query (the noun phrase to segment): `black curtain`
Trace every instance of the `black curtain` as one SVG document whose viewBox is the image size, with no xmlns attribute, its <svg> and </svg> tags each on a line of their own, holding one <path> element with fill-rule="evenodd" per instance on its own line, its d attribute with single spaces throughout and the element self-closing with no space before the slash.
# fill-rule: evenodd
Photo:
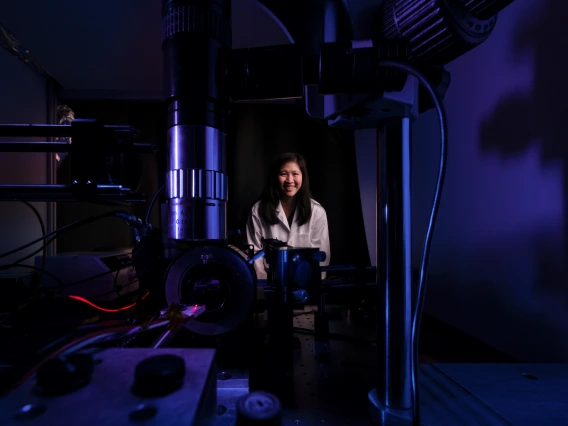
<svg viewBox="0 0 568 426">
<path fill-rule="evenodd" d="M 227 135 L 227 168 L 229 179 L 228 230 L 244 232 L 249 211 L 265 185 L 268 165 L 281 152 L 298 152 L 306 158 L 313 196 L 327 211 L 331 244 L 331 263 L 337 265 L 353 264 L 370 265 L 360 199 L 353 131 L 331 128 L 317 120 L 309 118 L 296 105 L 280 104 L 237 104 L 232 106 Z"/>
</svg>

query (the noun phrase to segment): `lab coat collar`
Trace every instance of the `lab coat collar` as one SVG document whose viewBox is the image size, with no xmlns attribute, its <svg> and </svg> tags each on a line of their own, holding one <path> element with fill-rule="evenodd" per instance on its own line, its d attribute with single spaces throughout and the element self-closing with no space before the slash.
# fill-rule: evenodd
<svg viewBox="0 0 568 426">
<path fill-rule="evenodd" d="M 278 218 L 280 221 L 286 228 L 290 233 L 291 231 L 296 229 L 297 225 L 297 209 L 295 209 L 291 227 L 289 226 L 287 218 L 281 203 L 281 201 L 279 201 L 278 205 L 276 210 Z"/>
</svg>

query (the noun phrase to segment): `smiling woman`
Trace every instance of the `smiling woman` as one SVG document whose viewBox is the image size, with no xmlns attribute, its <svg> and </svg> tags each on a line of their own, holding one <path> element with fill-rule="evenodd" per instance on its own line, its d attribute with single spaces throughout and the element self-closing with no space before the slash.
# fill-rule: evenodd
<svg viewBox="0 0 568 426">
<path fill-rule="evenodd" d="M 317 247 L 326 253 L 326 260 L 321 265 L 328 265 L 330 260 L 330 248 L 327 216 L 325 210 L 319 203 L 312 199 L 309 184 L 309 177 L 305 160 L 300 154 L 292 153 L 283 153 L 273 162 L 268 175 L 268 181 L 259 201 L 253 206 L 246 227 L 248 244 L 252 245 L 256 252 L 262 248 L 262 239 L 278 239 L 292 246 L 299 247 Z M 266 279 L 266 266 L 264 259 L 259 259 L 255 264 L 258 279 Z"/>
<path fill-rule="evenodd" d="M 278 176 L 281 193 L 280 201 L 286 215 L 289 225 L 291 226 L 297 203 L 295 196 L 302 187 L 302 177 L 303 175 L 299 165 L 296 161 L 289 161 L 281 166 Z M 294 157 L 294 155 L 290 155 L 290 157 Z"/>
</svg>

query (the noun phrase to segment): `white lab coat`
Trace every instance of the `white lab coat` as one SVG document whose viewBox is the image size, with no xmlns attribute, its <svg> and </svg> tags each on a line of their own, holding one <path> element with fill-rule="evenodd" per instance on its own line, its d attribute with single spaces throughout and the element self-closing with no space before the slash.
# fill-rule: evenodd
<svg viewBox="0 0 568 426">
<path fill-rule="evenodd" d="M 329 264 L 330 260 L 330 246 L 327 216 L 324 208 L 314 200 L 311 200 L 312 214 L 311 219 L 302 226 L 298 226 L 297 209 L 290 228 L 289 224 L 280 202 L 276 210 L 279 221 L 277 224 L 273 225 L 267 223 L 260 217 L 259 212 L 260 201 L 253 206 L 249 217 L 246 228 L 248 244 L 253 245 L 255 252 L 262 250 L 262 239 L 277 239 L 286 243 L 291 246 L 300 248 L 305 247 L 318 248 L 326 253 L 326 260 L 320 263 L 321 267 Z M 263 257 L 255 262 L 255 268 L 258 279 L 267 279 L 267 272 L 268 266 Z M 321 277 L 325 277 L 324 273 Z"/>
</svg>

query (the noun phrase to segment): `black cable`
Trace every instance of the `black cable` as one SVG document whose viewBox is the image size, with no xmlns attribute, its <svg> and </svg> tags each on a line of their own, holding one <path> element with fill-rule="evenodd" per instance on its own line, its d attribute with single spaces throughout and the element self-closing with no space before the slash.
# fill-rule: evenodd
<svg viewBox="0 0 568 426">
<path fill-rule="evenodd" d="M 41 275 L 46 275 L 51 277 L 57 280 L 62 284 L 61 280 L 56 276 L 46 271 L 36 267 L 28 265 L 16 265 L 19 267 L 33 270 L 37 272 Z M 4 316 L 9 315 L 17 311 L 19 311 L 26 307 L 30 302 L 33 296 L 29 298 L 29 300 L 13 309 L 12 311 L 0 313 L 0 316 Z M 38 286 L 36 291 L 39 291 L 40 287 L 40 279 L 38 279 Z"/>
<path fill-rule="evenodd" d="M 66 283 L 60 278 L 54 274 L 33 266 L 25 265 L 16 265 L 19 267 L 31 269 L 39 273 L 43 272 L 45 275 L 49 276 L 55 280 L 59 283 L 58 289 L 60 289 L 75 286 L 92 280 L 98 278 L 120 271 L 125 268 L 133 265 L 132 262 L 129 262 L 124 264 L 117 268 L 108 270 L 82 279 L 71 283 Z M 134 281 L 127 283 L 130 284 L 134 282 Z"/>
<path fill-rule="evenodd" d="M 3 258 L 18 252 L 35 244 L 48 238 L 68 231 L 91 223 L 99 220 L 106 217 L 120 217 L 124 219 L 126 217 L 132 217 L 131 213 L 119 211 L 111 211 L 100 215 L 94 216 L 80 220 L 64 226 L 45 235 L 22 246 L 4 253 L 0 254 L 0 258 Z"/>
<path fill-rule="evenodd" d="M 44 275 L 49 276 L 58 281 L 61 285 L 65 285 L 63 281 L 58 277 L 56 275 L 49 272 L 45 270 L 42 271 L 42 269 L 34 266 L 26 265 L 16 265 L 19 267 L 33 270 L 39 273 L 43 273 Z"/>
<path fill-rule="evenodd" d="M 103 297 L 113 294 L 117 294 L 116 289 L 114 289 L 104 293 L 98 294 L 91 296 L 89 300 L 96 300 Z M 138 278 L 133 280 L 129 281 L 124 286 L 119 289 L 119 291 L 121 291 L 125 288 L 130 286 L 135 283 L 139 282 Z M 119 293 L 119 297 L 114 301 L 118 300 L 128 298 L 133 291 L 132 292 L 120 295 Z"/>
<path fill-rule="evenodd" d="M 115 272 L 115 270 L 110 271 L 76 282 L 69 284 L 63 283 L 61 279 L 45 270 L 47 253 L 47 245 L 54 241 L 60 234 L 93 222 L 106 217 L 119 217 L 131 224 L 140 220 L 127 212 L 119 211 L 115 211 L 107 212 L 103 214 L 80 220 L 64 226 L 47 234 L 45 231 L 45 226 L 40 214 L 34 206 L 27 202 L 23 203 L 29 206 L 36 215 L 42 229 L 42 237 L 39 238 L 13 250 L 0 254 L 0 259 L 25 249 L 39 242 L 44 242 L 41 248 L 11 264 L 5 265 L 0 265 L 0 270 L 5 270 L 15 267 L 19 267 L 31 269 L 39 273 L 38 284 L 34 293 L 40 290 L 43 275 L 47 275 L 53 278 L 60 284 L 60 288 L 79 284 L 109 273 Z M 19 264 L 41 251 L 43 251 L 42 266 L 40 268 Z M 33 296 L 27 302 L 17 307 L 15 310 L 19 310 L 25 307 L 29 302 Z M 12 312 L 5 312 L 0 315 L 6 315 Z M 119 270 L 126 266 L 128 265 L 123 265 Z"/>
<path fill-rule="evenodd" d="M 43 240 L 42 247 L 31 254 L 15 262 L 10 265 L 0 266 L 0 270 L 9 269 L 13 267 L 25 267 L 28 265 L 20 265 L 20 263 L 40 252 L 42 252 L 42 261 L 41 268 L 39 268 L 39 275 L 35 289 L 31 293 L 27 301 L 19 305 L 12 311 L 0 313 L 1 316 L 7 315 L 20 310 L 27 306 L 40 289 L 43 278 L 47 255 L 47 245 L 50 243 Z M 30 208 L 36 217 L 40 226 L 42 236 L 46 236 L 46 229 L 45 224 L 37 208 L 27 201 L 23 201 L 21 202 Z"/>
<path fill-rule="evenodd" d="M 46 236 L 46 228 L 43 220 L 40 213 L 39 212 L 35 206 L 33 206 L 30 202 L 24 201 L 20 201 L 24 204 L 30 208 L 36 217 L 40 226 L 42 236 Z M 47 244 L 44 239 L 44 242 L 41 249 L 43 252 L 43 256 L 45 261 Z"/>
<path fill-rule="evenodd" d="M 42 244 L 42 247 L 27 255 L 10 264 L 0 266 L 0 270 L 10 269 L 14 267 L 20 266 L 21 263 L 26 260 L 36 255 L 44 250 L 44 246 Z M 57 237 L 57 236 L 54 236 L 45 242 L 46 249 L 53 241 L 55 241 Z"/>
<path fill-rule="evenodd" d="M 42 251 L 42 264 L 44 267 L 47 254 L 47 247 L 54 239 L 54 238 L 47 241 L 44 240 L 41 247 L 30 254 L 14 262 L 10 265 L 4 265 L 0 266 L 0 269 L 8 269 L 15 266 L 19 266 L 18 264 L 32 257 Z M 43 220 L 38 210 L 30 203 L 26 201 L 22 201 L 22 203 L 29 207 L 32 211 L 36 217 L 40 226 L 42 236 L 46 236 L 46 228 Z"/>
<path fill-rule="evenodd" d="M 6 265 L 5 268 L 10 268 L 15 266 L 30 269 L 42 274 L 49 276 L 55 280 L 59 283 L 58 289 L 60 289 L 78 285 L 92 280 L 98 278 L 120 271 L 125 268 L 133 265 L 132 262 L 128 262 L 115 269 L 108 270 L 98 274 L 81 279 L 81 280 L 66 284 L 63 280 L 56 275 L 40 268 L 28 265 Z M 129 285 L 137 281 L 137 279 L 128 283 Z M 0 267 L 1 271 L 4 267 Z"/>
<path fill-rule="evenodd" d="M 0 382 L 0 395 L 5 395 L 5 394 L 13 384 L 17 383 L 17 380 L 24 376 L 29 369 L 38 364 L 47 356 L 51 353 L 54 353 L 72 341 L 93 332 L 93 329 L 76 329 L 66 335 L 55 340 L 49 343 L 34 353 L 28 358 L 20 359 L 18 364 L 12 366 L 12 373 L 7 379 Z M 126 324 L 117 324 L 115 325 L 109 325 L 94 327 L 101 330 L 106 329 L 110 332 L 115 328 L 123 327 Z"/>
<path fill-rule="evenodd" d="M 113 284 L 114 290 L 119 298 L 121 297 L 120 290 L 121 292 L 122 288 L 119 288 L 118 281 L 121 269 L 118 269 L 116 272 L 115 276 L 114 274 Z"/>
<path fill-rule="evenodd" d="M 151 213 L 153 209 L 153 208 L 162 192 L 165 190 L 165 185 L 164 183 L 157 191 L 154 195 L 148 207 L 148 208 L 145 219 L 145 224 L 149 224 Z"/>
<path fill-rule="evenodd" d="M 132 262 L 128 262 L 116 268 L 110 269 L 107 271 L 102 272 L 82 279 L 71 283 L 66 284 L 62 284 L 61 288 L 66 288 L 78 285 L 92 280 L 98 278 L 103 277 L 107 275 L 112 274 L 116 272 L 120 272 L 123 269 L 129 266 L 131 266 L 134 264 Z"/>
<path fill-rule="evenodd" d="M 385 60 L 379 62 L 379 67 L 396 69 L 404 71 L 418 79 L 422 85 L 426 88 L 434 103 L 439 117 L 440 127 L 441 149 L 438 176 L 432 207 L 424 244 L 420 273 L 417 299 L 412 322 L 411 340 L 413 353 L 412 362 L 411 382 L 412 386 L 412 409 L 413 425 L 420 426 L 420 413 L 419 386 L 418 382 L 419 368 L 418 352 L 419 346 L 419 336 L 426 291 L 426 281 L 431 242 L 440 203 L 441 193 L 443 188 L 446 170 L 447 154 L 448 149 L 447 144 L 447 115 L 442 100 L 429 80 L 417 69 L 407 64 L 396 61 Z"/>
</svg>

